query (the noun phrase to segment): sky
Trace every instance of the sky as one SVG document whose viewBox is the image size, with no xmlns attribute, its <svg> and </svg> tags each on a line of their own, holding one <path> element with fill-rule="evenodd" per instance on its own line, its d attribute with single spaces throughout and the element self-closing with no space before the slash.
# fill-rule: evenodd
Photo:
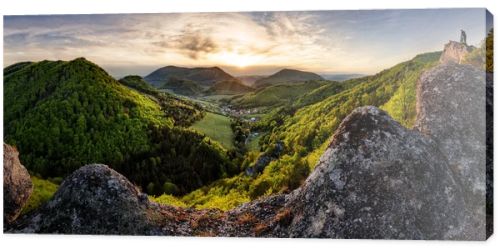
<svg viewBox="0 0 500 251">
<path fill-rule="evenodd" d="M 486 35 L 485 9 L 422 9 L 418 10 L 374 10 L 340 11 L 203 13 L 139 14 L 13 16 L 4 16 L 4 66 L 23 61 L 58 60 L 69 60 L 79 57 L 84 57 L 102 67 L 115 77 L 135 74 L 144 76 L 160 67 L 171 65 L 190 67 L 201 66 L 218 66 L 234 75 L 254 75 L 271 74 L 283 68 L 291 68 L 324 74 L 349 73 L 373 74 L 422 53 L 441 50 L 449 40 L 459 40 L 461 28 L 466 31 L 468 44 L 477 45 Z"/>
</svg>

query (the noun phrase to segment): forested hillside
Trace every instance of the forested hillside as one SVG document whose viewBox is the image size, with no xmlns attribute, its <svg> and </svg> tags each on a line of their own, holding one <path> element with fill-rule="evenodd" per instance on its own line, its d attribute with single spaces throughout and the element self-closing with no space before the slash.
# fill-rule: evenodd
<svg viewBox="0 0 500 251">
<path fill-rule="evenodd" d="M 235 79 L 236 80 L 226 80 L 217 82 L 216 84 L 209 88 L 206 92 L 206 94 L 224 95 L 237 94 L 245 93 L 254 90 L 253 88 L 245 85 L 239 80 Z"/>
<path fill-rule="evenodd" d="M 327 86 L 336 84 L 337 82 L 320 80 L 312 80 L 300 83 L 290 84 L 280 84 L 264 87 L 252 92 L 242 95 L 233 97 L 229 102 L 230 105 L 241 108 L 266 107 L 277 107 L 285 105 L 291 105 L 298 98 L 320 87 L 328 88 Z"/>
<path fill-rule="evenodd" d="M 20 153 L 22 163 L 33 173 L 45 178 L 65 176 L 82 165 L 89 163 L 105 163 L 126 174 L 129 179 L 153 193 L 162 193 L 166 190 L 177 193 L 184 193 L 234 172 L 234 164 L 228 159 L 227 154 L 218 144 L 193 131 L 176 126 L 188 126 L 204 115 L 199 106 L 195 104 L 152 89 L 138 77 L 129 77 L 122 79 L 121 83 L 114 79 L 98 66 L 82 58 L 69 61 L 43 61 L 35 63 L 23 63 L 10 66 L 4 69 L 4 115 L 5 141 L 17 147 Z"/>
<path fill-rule="evenodd" d="M 197 96 L 201 94 L 204 90 L 204 88 L 193 81 L 186 79 L 182 79 L 175 77 L 171 77 L 158 87 L 160 89 L 166 89 L 174 93 L 179 94 L 185 96 Z"/>
<path fill-rule="evenodd" d="M 397 65 L 370 77 L 354 80 L 350 83 L 353 87 L 311 105 L 285 113 L 290 115 L 280 119 L 282 123 L 271 124 L 270 132 L 263 140 L 264 145 L 272 147 L 274 143 L 279 141 L 283 142 L 285 149 L 284 153 L 276 164 L 281 167 L 289 165 L 296 167 L 300 165 L 314 166 L 320 155 L 326 147 L 327 140 L 343 119 L 347 115 L 356 107 L 371 105 L 386 109 L 391 116 L 404 125 L 411 126 L 415 118 L 415 91 L 417 79 L 421 72 L 434 64 L 439 58 L 440 53 L 430 53 L 420 55 L 409 61 Z M 286 176 L 281 168 L 272 172 L 267 168 L 263 176 L 259 177 L 263 183 L 273 183 L 273 176 L 278 175 Z M 282 189 L 282 185 L 269 186 L 275 193 Z M 305 179 L 308 173 L 301 178 Z"/>
<path fill-rule="evenodd" d="M 325 80 L 320 75 L 310 72 L 301 71 L 292 69 L 283 69 L 273 74 L 264 78 L 255 81 L 254 86 L 258 88 L 267 86 L 271 85 L 287 83 L 302 82 L 310 80 Z"/>
<path fill-rule="evenodd" d="M 172 66 L 167 66 L 158 69 L 149 74 L 145 76 L 145 80 L 150 83 L 157 87 L 161 87 L 165 83 L 169 81 L 169 79 L 173 78 L 187 80 L 194 82 L 202 86 L 208 87 L 213 85 L 221 81 L 227 81 L 236 80 L 235 78 L 224 71 L 218 67 L 201 67 L 191 68 Z"/>
</svg>

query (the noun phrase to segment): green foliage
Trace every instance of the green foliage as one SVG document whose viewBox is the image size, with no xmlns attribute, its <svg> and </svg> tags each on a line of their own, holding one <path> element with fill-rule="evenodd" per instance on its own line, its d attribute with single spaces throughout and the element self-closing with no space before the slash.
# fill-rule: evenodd
<svg viewBox="0 0 500 251">
<path fill-rule="evenodd" d="M 397 90 L 388 102 L 381 106 L 380 108 L 388 112 L 389 115 L 406 127 L 409 128 L 413 127 L 416 117 L 416 84 L 421 72 L 414 67 L 426 69 L 434 66 L 437 62 L 434 60 L 433 55 L 426 55 L 424 54 L 414 59 L 414 65 L 409 65 L 404 71 L 404 77 L 400 79 L 400 83 Z"/>
<path fill-rule="evenodd" d="M 247 145 L 248 151 L 259 151 L 260 149 L 259 140 L 262 138 L 263 134 L 260 134 L 256 136 L 250 136 L 250 137 L 249 141 Z"/>
<path fill-rule="evenodd" d="M 316 103 L 325 99 L 344 90 L 348 89 L 359 83 L 359 81 L 347 80 L 349 81 L 339 82 L 331 81 L 329 84 L 320 86 L 321 87 L 316 88 L 309 92 L 303 93 L 303 95 L 298 98 L 293 104 L 293 106 L 298 108 L 306 106 L 311 104 Z"/>
<path fill-rule="evenodd" d="M 240 174 L 240 175 L 229 178 L 220 179 L 209 186 L 203 187 L 192 192 L 182 197 L 181 200 L 186 203 L 187 206 L 200 209 L 207 208 L 217 208 L 223 210 L 228 210 L 242 204 L 250 201 L 250 198 L 248 194 L 249 185 L 251 178 L 244 175 L 245 174 Z"/>
<path fill-rule="evenodd" d="M 265 107 L 276 107 L 291 104 L 299 97 L 319 87 L 328 85 L 332 83 L 331 81 L 322 81 L 319 80 L 315 81 L 308 81 L 298 84 L 286 84 L 274 85 L 259 89 L 254 92 L 248 93 L 242 96 L 237 96 L 229 101 L 231 105 L 242 108 Z"/>
<path fill-rule="evenodd" d="M 155 97 L 160 105 L 161 109 L 167 117 L 173 118 L 175 127 L 176 126 L 188 127 L 205 116 L 205 112 L 203 110 L 201 106 L 193 102 L 175 97 L 167 93 L 159 92 Z"/>
<path fill-rule="evenodd" d="M 231 118 L 218 114 L 207 112 L 205 116 L 200 120 L 193 124 L 190 128 L 191 128 L 204 134 L 210 138 L 218 142 L 227 149 L 234 149 L 234 137 L 233 132 L 231 126 Z"/>
<path fill-rule="evenodd" d="M 5 68 L 4 89 L 5 106 L 4 123 L 6 142 L 16 146 L 20 153 L 21 162 L 31 171 L 45 177 L 62 177 L 88 163 L 103 163 L 108 165 L 122 173 L 133 182 L 140 185 L 152 194 L 163 194 L 166 181 L 173 183 L 168 192 L 183 194 L 221 178 L 234 174 L 237 169 L 229 159 L 225 150 L 201 134 L 173 125 L 187 126 L 204 115 L 199 106 L 191 102 L 175 98 L 167 94 L 153 91 L 138 77 L 128 77 L 125 82 L 130 88 L 115 80 L 102 69 L 82 57 L 69 62 L 59 61 L 44 61 L 36 63 L 23 63 Z M 227 126 L 231 130 L 229 120 Z"/>
<path fill-rule="evenodd" d="M 118 81 L 126 86 L 136 90 L 142 93 L 153 95 L 158 95 L 158 90 L 149 84 L 145 81 L 144 81 L 142 77 L 135 75 L 128 75 Z"/>
<path fill-rule="evenodd" d="M 178 194 L 179 190 L 179 188 L 173 183 L 166 181 L 163 185 L 163 192 L 168 195 Z"/>
<path fill-rule="evenodd" d="M 216 94 L 217 95 L 225 95 L 238 94 L 252 91 L 255 90 L 251 87 L 246 86 L 236 79 L 232 79 L 232 80 L 219 81 L 214 85 L 210 87 L 206 92 L 205 90 L 205 94 L 212 95 Z"/>
<path fill-rule="evenodd" d="M 494 69 L 494 34 L 493 27 L 489 32 L 485 42 L 486 60 L 486 71 L 490 73 L 493 73 Z"/>
<path fill-rule="evenodd" d="M 160 195 L 166 192 L 181 195 L 208 184 L 222 177 L 228 177 L 236 174 L 240 171 L 231 161 L 225 150 L 216 142 L 199 133 L 188 129 L 176 127 L 171 128 L 165 127 L 160 128 L 152 126 L 148 130 L 151 136 L 151 147 L 149 151 L 135 153 L 125 156 L 123 163 L 114 168 L 123 174 L 133 182 L 145 188 L 149 195 Z M 171 190 L 165 191 L 165 182 L 170 183 L 176 187 Z"/>
<path fill-rule="evenodd" d="M 311 72 L 307 72 L 291 69 L 284 69 L 270 76 L 258 80 L 253 84 L 258 87 L 262 87 L 271 85 L 287 83 L 295 82 L 299 82 L 311 80 L 322 80 L 323 78 L 316 74 Z"/>
<path fill-rule="evenodd" d="M 158 125 L 172 126 L 172 120 L 164 116 L 157 103 L 135 91 L 128 88 L 117 82 L 103 70 L 89 61 L 81 58 L 69 62 L 59 61 L 44 61 L 31 64 L 10 73 L 4 77 L 4 100 L 6 109 L 4 115 L 5 141 L 19 148 L 22 163 L 35 173 L 39 173 L 44 177 L 64 176 L 84 164 L 98 162 L 113 165 L 119 164 L 127 154 L 148 151 L 150 147 L 147 126 L 151 124 Z"/>
<path fill-rule="evenodd" d="M 234 144 L 236 148 L 241 154 L 245 153 L 247 149 L 246 144 L 247 138 L 249 137 L 250 131 L 249 127 L 250 127 L 248 123 L 240 119 L 234 118 L 231 122 L 231 128 L 233 132 L 234 136 Z"/>
<path fill-rule="evenodd" d="M 159 91 L 148 83 L 140 76 L 130 75 L 119 80 L 119 82 L 130 88 L 138 91 L 148 96 L 158 102 L 165 115 L 174 119 L 175 126 L 188 126 L 200 119 L 204 116 L 202 108 L 197 104 L 193 102 L 175 97 L 167 93 Z"/>
<path fill-rule="evenodd" d="M 187 206 L 184 202 L 177 198 L 171 195 L 167 194 L 164 194 L 160 196 L 149 196 L 149 199 L 152 201 L 162 204 L 180 207 L 187 207 Z"/>
<path fill-rule="evenodd" d="M 33 191 L 24 207 L 22 208 L 21 214 L 25 214 L 32 211 L 32 210 L 36 209 L 49 200 L 50 200 L 59 187 L 55 184 L 47 180 L 42 179 L 31 175 L 31 180 L 33 184 Z"/>
<path fill-rule="evenodd" d="M 195 96 L 199 95 L 204 91 L 203 87 L 202 87 L 195 82 L 190 80 L 178 78 L 176 77 L 171 77 L 162 85 L 161 85 L 160 89 L 167 89 L 177 94 L 178 94 L 186 96 Z"/>
<path fill-rule="evenodd" d="M 309 168 L 308 163 L 297 154 L 293 155 L 295 156 L 285 155 L 278 160 L 273 161 L 269 164 L 261 175 L 251 183 L 249 193 L 251 198 L 254 199 L 264 195 L 266 195 L 283 192 L 289 192 L 293 189 L 299 187 L 306 178 L 309 173 Z"/>
</svg>

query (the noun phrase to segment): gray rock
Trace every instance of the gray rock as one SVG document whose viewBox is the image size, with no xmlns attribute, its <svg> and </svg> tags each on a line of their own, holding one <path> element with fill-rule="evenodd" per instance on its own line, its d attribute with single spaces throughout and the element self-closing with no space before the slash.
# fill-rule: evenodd
<svg viewBox="0 0 500 251">
<path fill-rule="evenodd" d="M 4 224 L 14 221 L 19 215 L 23 207 L 28 200 L 33 190 L 33 185 L 28 172 L 24 166 L 20 162 L 18 156 L 19 154 L 17 150 L 13 147 L 4 143 L 3 175 L 3 186 L 4 208 Z"/>
<path fill-rule="evenodd" d="M 154 228 L 148 216 L 148 210 L 149 202 L 142 200 L 139 192 L 125 177 L 104 165 L 94 164 L 82 167 L 66 178 L 52 199 L 38 210 L 18 220 L 13 228 L 13 232 L 36 233 L 61 233 L 84 234 L 124 234 L 128 235 L 139 234 L 154 234 Z"/>
<path fill-rule="evenodd" d="M 486 233 L 486 163 L 486 142 L 487 138 L 486 129 L 487 102 L 486 97 L 486 75 L 484 71 L 469 65 L 462 65 L 450 63 L 437 66 L 422 74 L 417 84 L 417 116 L 415 128 L 437 142 L 439 149 L 446 157 L 454 176 L 459 183 L 468 206 L 468 215 L 464 220 L 475 229 L 467 234 L 474 239 L 486 239 Z M 492 189 L 492 174 L 488 183 Z M 489 105 L 492 106 L 492 100 L 489 100 Z M 492 137 L 491 131 L 488 136 Z"/>
<path fill-rule="evenodd" d="M 404 239 L 461 239 L 467 237 L 462 235 L 466 227 L 463 222 L 465 204 L 458 185 L 454 180 L 446 159 L 432 140 L 422 136 L 418 132 L 407 130 L 382 111 L 374 107 L 361 107 L 352 112 L 342 123 L 334 135 L 329 147 L 321 158 L 319 163 L 302 188 L 296 191 L 293 199 L 288 204 L 294 215 L 289 231 L 290 237 L 353 238 Z"/>
</svg>

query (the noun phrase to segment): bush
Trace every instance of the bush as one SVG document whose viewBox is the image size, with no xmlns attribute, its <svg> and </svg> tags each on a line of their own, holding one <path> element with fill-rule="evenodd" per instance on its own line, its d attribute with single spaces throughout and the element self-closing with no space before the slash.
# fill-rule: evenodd
<svg viewBox="0 0 500 251">
<path fill-rule="evenodd" d="M 164 194 L 170 195 L 174 195 L 178 193 L 179 191 L 178 187 L 174 184 L 168 181 L 163 184 L 163 190 Z"/>
</svg>

